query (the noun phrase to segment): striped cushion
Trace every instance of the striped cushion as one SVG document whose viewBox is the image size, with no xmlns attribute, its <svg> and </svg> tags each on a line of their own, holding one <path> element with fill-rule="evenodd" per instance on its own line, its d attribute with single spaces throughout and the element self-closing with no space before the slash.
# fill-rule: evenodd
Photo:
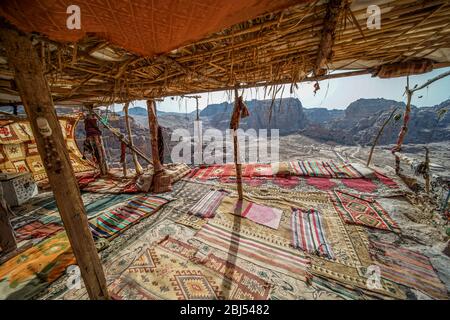
<svg viewBox="0 0 450 320">
<path fill-rule="evenodd" d="M 157 196 L 138 196 L 129 201 L 126 205 L 114 209 L 108 210 L 100 215 L 93 221 L 88 224 L 94 237 L 99 238 L 108 238 L 125 229 L 145 217 L 157 211 L 163 205 L 171 200 Z"/>
<path fill-rule="evenodd" d="M 213 218 L 217 209 L 225 196 L 227 195 L 227 191 L 217 190 L 212 190 L 202 197 L 189 211 L 190 214 L 203 218 Z"/>
<path fill-rule="evenodd" d="M 306 211 L 296 208 L 292 208 L 292 215 L 291 220 L 293 247 L 302 249 L 307 252 L 317 254 L 333 260 L 334 256 L 330 246 L 327 241 L 322 218 L 320 212 L 313 209 Z"/>
</svg>

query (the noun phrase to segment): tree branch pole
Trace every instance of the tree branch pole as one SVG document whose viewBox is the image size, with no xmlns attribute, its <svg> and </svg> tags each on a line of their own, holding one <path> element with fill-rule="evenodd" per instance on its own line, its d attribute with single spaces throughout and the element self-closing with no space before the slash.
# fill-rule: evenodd
<svg viewBox="0 0 450 320">
<path fill-rule="evenodd" d="M 107 129 L 122 142 L 126 144 L 128 148 L 135 152 L 136 154 L 144 160 L 151 165 L 153 165 L 153 162 L 145 156 L 146 155 L 134 146 L 131 146 L 128 140 L 126 140 L 122 134 L 108 124 L 103 122 L 103 121 L 100 115 L 95 111 L 93 111 L 93 113 L 99 120 L 106 129 Z"/>
<path fill-rule="evenodd" d="M 242 167 L 239 150 L 239 145 L 238 141 L 237 130 L 239 127 L 240 119 L 242 110 L 241 109 L 240 96 L 239 98 L 238 92 L 237 85 L 234 90 L 235 96 L 235 102 L 231 120 L 230 123 L 231 134 L 233 135 L 234 159 L 236 174 L 237 191 L 238 191 L 239 200 L 243 200 L 242 172 Z"/>
<path fill-rule="evenodd" d="M 409 77 L 407 77 L 407 85 L 405 89 L 407 96 L 407 101 L 404 114 L 403 121 L 403 125 L 400 131 L 397 141 L 396 146 L 392 150 L 392 152 L 395 156 L 395 160 L 396 164 L 395 166 L 395 170 L 397 174 L 400 172 L 400 158 L 394 153 L 400 152 L 406 135 L 408 130 L 408 125 L 410 118 L 411 107 L 411 103 L 412 97 L 414 93 L 425 88 L 433 83 L 450 75 L 450 71 L 447 71 L 429 80 L 422 85 L 414 88 L 410 90 L 409 81 Z"/>
<path fill-rule="evenodd" d="M 13 228 L 10 222 L 10 211 L 7 204 L 2 195 L 2 193 L 0 193 L 0 245 L 2 255 L 10 253 L 17 249 L 17 245 L 14 233 Z M 1 185 L 0 186 L 0 191 L 3 192 Z"/>
<path fill-rule="evenodd" d="M 151 142 L 152 156 L 154 171 L 152 186 L 152 192 L 159 193 L 166 192 L 171 190 L 171 186 L 170 177 L 164 173 L 164 170 L 159 158 L 158 141 L 158 124 L 156 112 L 156 107 L 155 102 L 152 98 L 152 100 L 147 100 L 147 107 L 149 126 L 150 136 Z"/>
<path fill-rule="evenodd" d="M 14 71 L 15 79 L 21 98 L 22 103 L 28 116 L 39 153 L 43 161 L 44 166 L 51 187 L 74 254 L 86 287 L 87 293 L 91 299 L 108 299 L 109 297 L 102 265 L 93 240 L 88 224 L 87 215 L 81 197 L 77 181 L 75 177 L 63 136 L 56 114 L 48 84 L 45 78 L 40 60 L 29 36 L 19 32 L 12 27 L 1 24 L 0 29 L 0 39 L 5 49 L 8 62 Z"/>
<path fill-rule="evenodd" d="M 130 123 L 129 115 L 128 111 L 129 107 L 129 102 L 126 102 L 123 111 L 124 109 L 126 127 L 128 136 L 128 140 L 130 144 L 130 147 L 134 147 L 134 143 L 133 141 Z M 142 167 L 138 161 L 137 156 L 137 155 L 132 149 L 132 154 L 133 162 L 135 166 L 135 169 L 137 174 L 141 174 L 143 171 Z"/>
<path fill-rule="evenodd" d="M 367 162 L 367 166 L 369 166 L 372 158 L 373 153 L 375 148 L 378 143 L 378 141 L 382 134 L 386 126 L 390 121 L 394 115 L 398 108 L 394 108 L 390 115 L 387 119 L 383 124 L 380 129 L 377 135 L 374 140 L 373 144 L 371 148 Z"/>
<path fill-rule="evenodd" d="M 92 140 L 98 152 L 99 159 L 98 160 L 97 158 L 101 176 L 105 176 L 108 175 L 109 168 L 107 162 L 106 157 L 106 153 L 102 136 L 100 135 L 92 137 L 95 138 Z M 91 116 L 93 113 L 93 107 L 94 106 L 91 105 L 87 106 L 87 107 Z"/>
</svg>

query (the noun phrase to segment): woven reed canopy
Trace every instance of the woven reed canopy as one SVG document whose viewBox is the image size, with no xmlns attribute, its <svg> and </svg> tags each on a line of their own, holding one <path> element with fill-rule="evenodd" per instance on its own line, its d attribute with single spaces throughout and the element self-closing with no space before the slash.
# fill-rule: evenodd
<svg viewBox="0 0 450 320">
<path fill-rule="evenodd" d="M 20 30 L 33 33 L 35 46 L 40 56 L 55 104 L 78 105 L 91 102 L 100 105 L 118 102 L 234 88 L 236 84 L 246 87 L 300 82 L 310 79 L 322 79 L 342 69 L 376 74 L 382 66 L 419 61 L 427 66 L 422 72 L 438 67 L 448 66 L 450 61 L 450 3 L 444 0 L 415 1 L 411 0 L 342 1 L 242 0 L 179 1 L 175 0 L 81 0 L 77 2 L 81 10 L 81 30 L 70 30 L 66 28 L 67 8 L 73 1 L 59 0 L 22 1 L 14 0 L 0 3 L 0 15 Z M 0 105 L 20 103 L 20 98 L 13 80 L 14 75 L 1 48 L 0 55 Z M 369 4 L 381 7 L 381 29 L 368 29 L 367 24 L 367 8 Z"/>
</svg>

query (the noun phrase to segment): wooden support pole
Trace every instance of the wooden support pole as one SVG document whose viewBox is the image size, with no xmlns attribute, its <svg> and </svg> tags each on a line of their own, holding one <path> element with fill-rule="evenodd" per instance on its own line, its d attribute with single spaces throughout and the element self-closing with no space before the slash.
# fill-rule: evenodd
<svg viewBox="0 0 450 320">
<path fill-rule="evenodd" d="M 325 75 L 327 67 L 327 64 L 332 58 L 333 53 L 332 50 L 334 44 L 339 18 L 345 6 L 346 2 L 345 0 L 329 0 L 326 11 L 326 14 L 323 23 L 323 28 L 314 70 L 314 76 L 319 77 Z"/>
<path fill-rule="evenodd" d="M 234 90 L 235 94 L 235 102 L 231 120 L 230 125 L 231 132 L 233 136 L 234 154 L 234 158 L 236 173 L 236 178 L 237 188 L 239 200 L 243 200 L 242 172 L 242 166 L 240 157 L 238 140 L 237 131 L 239 127 L 240 122 L 241 114 L 248 115 L 248 110 L 243 111 L 244 105 L 243 107 L 242 97 L 239 97 L 237 88 L 236 86 Z"/>
<path fill-rule="evenodd" d="M 420 86 L 416 86 L 410 90 L 409 77 L 407 77 L 407 84 L 405 90 L 406 95 L 407 93 L 407 101 L 403 118 L 403 124 L 398 137 L 397 142 L 395 147 L 391 150 L 393 154 L 400 152 L 408 129 L 408 124 L 410 119 L 411 107 L 411 103 L 412 97 L 414 93 L 427 87 L 433 83 L 446 77 L 450 75 L 450 71 L 447 71 L 429 80 Z M 396 162 L 398 162 L 398 166 L 396 163 L 396 172 L 398 173 L 400 169 L 399 166 L 399 160 L 396 156 Z"/>
<path fill-rule="evenodd" d="M 124 136 L 117 130 L 113 128 L 108 124 L 103 122 L 101 117 L 97 112 L 93 111 L 93 113 L 99 120 L 106 129 L 107 129 L 122 142 L 126 144 L 128 148 L 137 154 L 137 155 L 148 163 L 152 165 L 153 165 L 152 161 L 148 158 L 145 155 L 145 154 L 134 146 L 131 146 L 130 142 L 124 138 Z"/>
<path fill-rule="evenodd" d="M 130 145 L 130 147 L 134 147 L 134 145 L 132 135 L 130 122 L 128 110 L 129 108 L 129 102 L 126 102 L 123 110 L 124 110 L 126 126 L 128 136 L 128 140 Z M 142 174 L 143 170 L 137 158 L 137 154 L 132 150 L 132 156 L 135 167 L 136 173 L 138 174 Z"/>
<path fill-rule="evenodd" d="M 94 243 L 88 224 L 87 215 L 81 197 L 77 181 L 75 177 L 63 136 L 56 114 L 48 84 L 45 78 L 40 60 L 29 36 L 7 26 L 0 25 L 0 39 L 3 44 L 8 62 L 14 71 L 15 79 L 23 105 L 30 121 L 31 128 L 49 180 L 64 226 L 88 293 L 91 299 L 109 299 L 106 282 L 101 262 Z"/>
<path fill-rule="evenodd" d="M 106 153 L 102 137 L 99 133 L 99 135 L 93 136 L 91 142 L 95 145 L 95 149 L 97 150 L 98 159 L 97 159 L 100 172 L 101 176 L 105 176 L 108 175 L 109 170 L 106 158 Z M 91 116 L 95 116 L 93 113 L 93 107 L 92 105 L 88 105 L 87 107 L 89 111 L 89 115 Z"/>
<path fill-rule="evenodd" d="M 152 152 L 152 156 L 154 171 L 152 186 L 152 191 L 156 193 L 166 192 L 171 190 L 170 177 L 164 174 L 164 170 L 159 158 L 158 141 L 158 124 L 156 112 L 156 106 L 154 100 L 147 100 L 147 106 L 149 126 L 151 146 Z"/>
<path fill-rule="evenodd" d="M 17 245 L 14 233 L 13 228 L 10 222 L 10 211 L 5 200 L 3 198 L 1 193 L 0 196 L 0 242 L 1 254 L 4 255 L 11 252 L 15 251 L 17 249 Z M 0 190 L 1 192 L 1 185 Z"/>
<path fill-rule="evenodd" d="M 127 176 L 127 169 L 126 152 L 126 146 L 122 141 L 121 143 L 121 158 L 120 160 L 122 164 L 123 170 L 123 177 L 126 178 Z"/>
</svg>

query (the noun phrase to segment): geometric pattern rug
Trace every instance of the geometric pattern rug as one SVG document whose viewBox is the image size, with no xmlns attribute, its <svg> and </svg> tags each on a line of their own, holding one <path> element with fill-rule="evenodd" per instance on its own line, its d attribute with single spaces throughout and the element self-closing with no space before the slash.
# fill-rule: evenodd
<svg viewBox="0 0 450 320">
<path fill-rule="evenodd" d="M 368 197 L 364 197 L 348 193 L 334 191 L 330 193 L 330 197 L 336 210 L 344 221 L 347 223 L 361 225 L 369 227 L 396 232 L 399 232 L 399 228 L 396 222 L 392 220 L 388 213 L 383 209 L 379 203 L 372 198 Z"/>
<path fill-rule="evenodd" d="M 18 120 L 11 123 L 9 120 L 0 120 L 0 171 L 13 173 L 20 172 L 30 172 L 35 180 L 40 183 L 44 183 L 47 179 L 44 164 L 39 154 L 30 124 L 28 120 Z M 79 119 L 79 117 L 60 116 L 58 119 L 71 164 L 75 173 L 91 171 L 95 168 L 87 161 L 82 159 L 82 156 L 76 144 L 74 132 Z"/>
<path fill-rule="evenodd" d="M 436 299 L 443 300 L 450 299 L 446 287 L 439 278 L 431 264 L 429 258 L 417 252 L 396 246 L 390 243 L 370 239 L 370 254 L 381 270 L 381 276 L 394 282 L 402 284 L 409 287 L 415 288 Z"/>
<path fill-rule="evenodd" d="M 144 247 L 133 263 L 109 286 L 109 290 L 115 299 L 139 299 L 202 300 L 230 299 L 235 300 L 268 300 L 271 285 L 262 279 L 212 254 L 206 256 L 198 255 L 198 249 L 186 243 L 172 238 L 168 237 L 158 244 Z"/>
</svg>

